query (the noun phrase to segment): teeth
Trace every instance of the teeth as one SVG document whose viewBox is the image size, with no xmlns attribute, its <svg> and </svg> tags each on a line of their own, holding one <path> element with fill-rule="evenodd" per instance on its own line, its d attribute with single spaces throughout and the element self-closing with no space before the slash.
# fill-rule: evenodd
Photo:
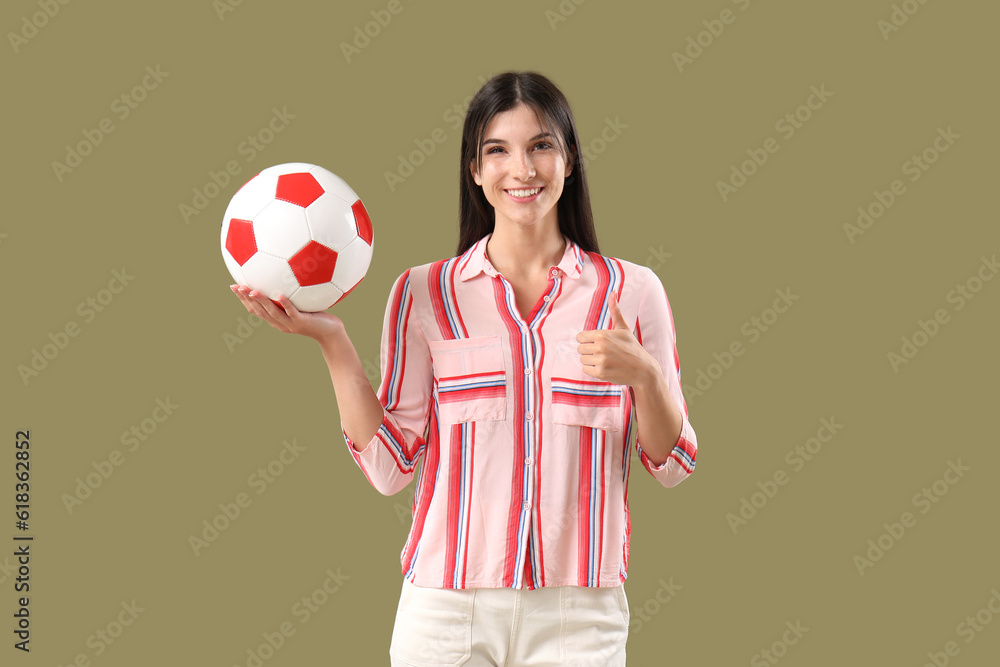
<svg viewBox="0 0 1000 667">
<path fill-rule="evenodd" d="M 541 188 L 535 188 L 528 190 L 508 190 L 508 192 L 514 196 L 523 198 L 532 196 L 540 191 Z"/>
</svg>

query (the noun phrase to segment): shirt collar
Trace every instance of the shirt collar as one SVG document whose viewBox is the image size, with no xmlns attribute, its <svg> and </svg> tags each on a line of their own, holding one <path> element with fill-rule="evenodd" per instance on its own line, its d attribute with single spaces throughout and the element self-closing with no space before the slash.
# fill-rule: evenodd
<svg viewBox="0 0 1000 667">
<path fill-rule="evenodd" d="M 490 276 L 498 275 L 497 270 L 493 267 L 486 254 L 486 245 L 492 235 L 492 231 L 474 244 L 460 259 L 460 280 L 465 281 L 476 276 L 481 272 L 485 273 Z M 566 244 L 563 256 L 556 267 L 565 276 L 576 279 L 582 275 L 583 265 L 583 251 L 574 241 L 563 235 Z"/>
</svg>

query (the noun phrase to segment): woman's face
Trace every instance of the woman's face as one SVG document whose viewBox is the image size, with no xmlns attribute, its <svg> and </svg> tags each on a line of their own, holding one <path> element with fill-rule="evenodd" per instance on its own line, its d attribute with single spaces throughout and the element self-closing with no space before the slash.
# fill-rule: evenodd
<svg viewBox="0 0 1000 667">
<path fill-rule="evenodd" d="M 551 224 L 558 231 L 557 209 L 556 205 L 562 193 L 564 180 L 572 171 L 558 148 L 557 139 L 542 128 L 533 111 L 523 103 L 512 109 L 494 116 L 486 127 L 481 155 L 481 172 L 477 172 L 475 163 L 470 166 L 476 183 L 482 187 L 486 198 L 495 209 L 497 225 L 510 224 L 522 226 Z"/>
</svg>

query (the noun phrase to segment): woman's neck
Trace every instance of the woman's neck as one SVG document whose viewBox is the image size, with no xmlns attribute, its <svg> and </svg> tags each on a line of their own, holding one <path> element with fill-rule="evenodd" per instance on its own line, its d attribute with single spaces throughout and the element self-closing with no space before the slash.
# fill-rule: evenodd
<svg viewBox="0 0 1000 667">
<path fill-rule="evenodd" d="M 487 257 L 495 269 L 509 279 L 528 278 L 546 273 L 550 267 L 558 265 L 565 251 L 566 241 L 557 228 L 553 233 L 546 234 L 544 238 L 534 237 L 526 233 L 516 234 L 512 237 L 494 232 L 487 243 L 486 250 Z"/>
</svg>

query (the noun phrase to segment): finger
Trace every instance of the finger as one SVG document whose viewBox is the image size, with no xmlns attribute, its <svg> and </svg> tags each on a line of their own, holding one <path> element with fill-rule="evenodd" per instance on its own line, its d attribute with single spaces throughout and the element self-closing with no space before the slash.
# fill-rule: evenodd
<svg viewBox="0 0 1000 667">
<path fill-rule="evenodd" d="M 248 298 L 241 290 L 241 286 L 231 286 L 234 292 L 240 300 L 243 305 L 248 312 L 254 312 L 249 302 Z"/>
<path fill-rule="evenodd" d="M 276 311 L 281 309 L 276 307 L 270 299 L 258 292 L 250 290 L 249 294 L 246 298 L 252 307 L 252 312 L 274 329 L 287 334 L 290 330 L 287 321 L 282 321 Z"/>
<path fill-rule="evenodd" d="M 289 319 L 294 319 L 300 316 L 301 313 L 289 298 L 284 295 L 279 295 L 277 299 L 280 305 Z"/>
<path fill-rule="evenodd" d="M 267 311 L 259 299 L 259 292 L 247 289 L 244 293 L 248 304 L 251 308 L 252 312 L 266 321 L 270 320 L 270 317 Z"/>
<path fill-rule="evenodd" d="M 250 313 L 254 314 L 266 321 L 268 320 L 268 315 L 266 311 L 256 298 L 252 296 L 253 290 L 246 286 L 241 285 L 237 289 L 237 293 L 244 305 Z"/>
<path fill-rule="evenodd" d="M 251 297 L 255 299 L 258 304 L 274 323 L 285 326 L 288 321 L 287 314 L 268 297 L 262 293 L 251 291 Z"/>
<path fill-rule="evenodd" d="M 609 306 L 611 318 L 612 328 L 617 329 L 627 329 L 628 327 L 618 303 L 616 294 L 613 291 L 609 300 Z"/>
</svg>

